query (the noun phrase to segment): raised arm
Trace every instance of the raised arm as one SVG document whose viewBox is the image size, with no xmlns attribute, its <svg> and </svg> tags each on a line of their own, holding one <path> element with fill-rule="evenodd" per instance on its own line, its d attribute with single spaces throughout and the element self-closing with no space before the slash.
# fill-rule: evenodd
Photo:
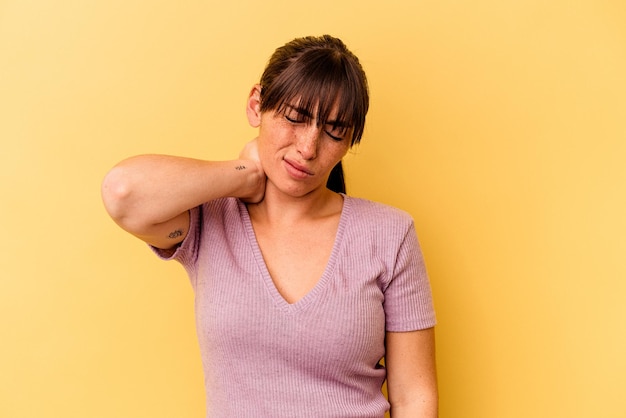
<svg viewBox="0 0 626 418">
<path fill-rule="evenodd" d="M 102 195 L 105 207 L 112 218 L 123 229 L 150 244 L 163 249 L 171 248 L 182 241 L 188 232 L 189 220 L 189 209 L 211 200 L 229 196 L 241 198 L 250 201 L 259 201 L 263 198 L 265 187 L 265 176 L 259 163 L 255 158 L 255 145 L 254 141 L 247 145 L 239 159 L 228 161 L 208 161 L 179 157 L 160 155 L 144 155 L 132 157 L 117 164 L 106 176 L 102 184 Z"/>
</svg>

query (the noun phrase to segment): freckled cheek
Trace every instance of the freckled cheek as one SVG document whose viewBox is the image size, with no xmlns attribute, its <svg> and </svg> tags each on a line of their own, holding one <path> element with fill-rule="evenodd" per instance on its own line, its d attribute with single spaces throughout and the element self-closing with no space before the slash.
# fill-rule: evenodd
<svg viewBox="0 0 626 418">
<path fill-rule="evenodd" d="M 337 163 L 341 161 L 348 151 L 348 147 L 336 147 L 335 149 L 329 150 L 328 154 L 326 154 L 325 163 L 329 168 L 329 172 Z"/>
<path fill-rule="evenodd" d="M 280 126 L 276 127 L 273 127 L 273 129 L 267 129 L 260 132 L 260 136 L 262 136 L 262 142 L 266 143 L 267 147 L 279 149 L 288 145 L 293 142 L 296 134 L 294 127 L 290 126 Z"/>
<path fill-rule="evenodd" d="M 261 134 L 258 139 L 258 149 L 260 162 L 264 170 L 271 172 L 281 161 L 284 155 L 282 143 L 277 136 L 272 135 L 272 132 L 264 132 L 262 137 Z"/>
<path fill-rule="evenodd" d="M 346 155 L 349 149 L 349 146 L 343 143 L 339 143 L 335 151 L 337 156 L 337 159 L 340 160 Z"/>
</svg>

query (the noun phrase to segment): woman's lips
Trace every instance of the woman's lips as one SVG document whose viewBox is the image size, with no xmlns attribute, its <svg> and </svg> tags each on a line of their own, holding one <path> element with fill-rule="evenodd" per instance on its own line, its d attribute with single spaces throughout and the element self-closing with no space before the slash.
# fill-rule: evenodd
<svg viewBox="0 0 626 418">
<path fill-rule="evenodd" d="M 284 159 L 285 165 L 287 170 L 291 176 L 299 179 L 303 179 L 314 174 L 306 167 L 292 160 Z"/>
</svg>

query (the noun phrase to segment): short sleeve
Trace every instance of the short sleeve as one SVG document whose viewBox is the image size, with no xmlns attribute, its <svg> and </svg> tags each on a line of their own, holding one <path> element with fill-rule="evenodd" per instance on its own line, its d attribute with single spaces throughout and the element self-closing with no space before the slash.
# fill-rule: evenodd
<svg viewBox="0 0 626 418">
<path fill-rule="evenodd" d="M 175 260 L 181 263 L 190 274 L 191 277 L 198 255 L 200 240 L 200 233 L 202 224 L 203 212 L 202 207 L 198 206 L 189 210 L 190 218 L 189 231 L 186 237 L 178 246 L 173 249 L 165 250 L 150 246 L 154 253 L 160 258 L 167 261 L 171 260 Z"/>
<path fill-rule="evenodd" d="M 431 289 L 424 260 L 418 241 L 413 221 L 411 223 L 398 250 L 392 277 L 384 293 L 384 307 L 386 318 L 386 330 L 393 332 L 403 332 L 424 329 L 434 326 L 436 322 Z"/>
</svg>

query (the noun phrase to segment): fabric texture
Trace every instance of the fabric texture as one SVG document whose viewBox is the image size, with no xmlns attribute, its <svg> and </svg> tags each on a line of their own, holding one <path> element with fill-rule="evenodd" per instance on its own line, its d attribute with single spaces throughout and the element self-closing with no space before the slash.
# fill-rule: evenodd
<svg viewBox="0 0 626 418">
<path fill-rule="evenodd" d="M 177 260 L 185 267 L 195 292 L 196 325 L 203 362 L 207 402 L 207 417 L 316 417 L 383 417 L 389 406 L 380 389 L 387 374 L 380 362 L 385 353 L 385 331 L 401 332 L 434 327 L 435 317 L 427 275 L 411 216 L 397 209 L 367 200 L 344 196 L 344 204 L 332 252 L 324 273 L 314 288 L 296 303 L 289 304 L 276 289 L 265 264 L 245 204 L 233 197 L 211 201 L 191 210 L 190 232 L 175 252 L 155 249 L 160 258 Z"/>
</svg>

